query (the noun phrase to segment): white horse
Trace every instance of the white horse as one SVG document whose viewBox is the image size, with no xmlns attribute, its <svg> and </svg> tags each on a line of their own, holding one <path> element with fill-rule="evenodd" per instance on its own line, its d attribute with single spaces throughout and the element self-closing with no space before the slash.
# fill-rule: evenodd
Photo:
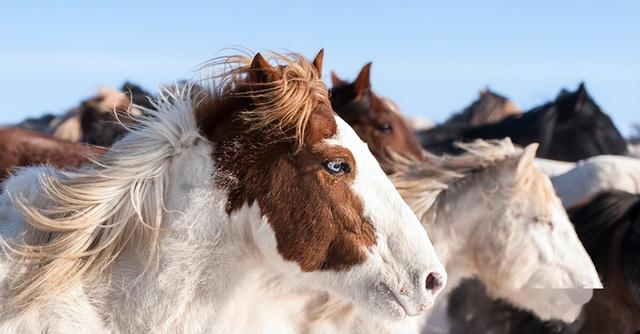
<svg viewBox="0 0 640 334">
<path fill-rule="evenodd" d="M 577 163 L 571 162 L 562 161 L 540 158 L 535 158 L 534 161 L 535 165 L 546 175 L 550 178 L 567 172 L 575 167 Z"/>
<path fill-rule="evenodd" d="M 564 206 L 568 208 L 587 201 L 600 192 L 608 190 L 620 190 L 635 194 L 640 193 L 640 159 L 631 157 L 610 155 L 601 155 L 577 162 L 574 167 L 565 172 L 552 177 L 551 180 L 558 195 L 562 200 Z"/>
<path fill-rule="evenodd" d="M 554 318 L 573 322 L 591 295 L 591 289 L 602 287 L 594 266 L 576 234 L 549 180 L 533 163 L 537 144 L 531 145 L 523 150 L 515 147 L 509 139 L 500 141 L 480 141 L 460 145 L 468 152 L 460 156 L 439 157 L 428 155 L 426 162 L 414 162 L 406 160 L 398 168 L 403 171 L 392 176 L 392 180 L 403 197 L 421 219 L 449 276 L 449 283 L 441 295 L 440 301 L 465 278 L 476 277 L 484 283 L 491 296 L 504 299 L 521 308 L 533 311 L 543 319 Z M 335 303 L 334 299 L 318 306 L 321 310 L 309 314 L 327 314 L 329 319 L 324 322 L 312 318 L 313 329 L 327 331 L 326 321 L 338 332 L 351 324 L 353 332 L 417 333 L 424 326 L 433 333 L 445 333 L 447 328 L 431 328 L 432 320 L 425 325 L 426 319 L 410 318 L 399 324 L 358 318 L 356 306 L 354 316 L 349 314 L 352 308 Z M 578 290 L 555 290 L 571 288 Z"/>
<path fill-rule="evenodd" d="M 358 136 L 331 109 L 320 75 L 322 53 L 311 63 L 299 55 L 273 55 L 281 65 L 275 68 L 263 57 L 229 57 L 221 63 L 226 70 L 218 76 L 215 87 L 196 105 L 188 88 L 166 93 L 137 125 L 104 156 L 78 170 L 58 171 L 49 166 L 25 168 L 4 183 L 4 192 L 0 197 L 0 232 L 5 250 L 0 258 L 0 333 L 220 333 L 264 331 L 260 316 L 247 315 L 248 322 L 229 324 L 224 316 L 243 312 L 252 301 L 235 298 L 274 279 L 283 290 L 322 289 L 352 303 L 370 317 L 397 321 L 426 312 L 445 283 L 446 275 L 424 230 Z M 261 300 L 264 314 L 271 311 L 269 303 Z"/>
</svg>

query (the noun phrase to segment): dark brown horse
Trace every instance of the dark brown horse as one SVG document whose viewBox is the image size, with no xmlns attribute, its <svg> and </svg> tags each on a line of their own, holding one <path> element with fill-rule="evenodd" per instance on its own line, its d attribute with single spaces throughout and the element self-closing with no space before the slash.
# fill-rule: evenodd
<svg viewBox="0 0 640 334">
<path fill-rule="evenodd" d="M 72 142 L 55 138 L 44 134 L 13 128 L 0 129 L 0 181 L 7 177 L 16 168 L 39 164 L 48 163 L 58 167 L 76 167 L 88 161 L 88 157 L 92 155 L 102 155 L 108 150 L 105 148 Z"/>
<path fill-rule="evenodd" d="M 579 333 L 584 334 L 606 333 L 617 334 L 635 334 L 640 332 L 640 195 L 619 191 L 602 192 L 588 203 L 568 210 L 577 232 L 594 263 L 603 281 L 604 289 L 594 291 L 594 296 L 584 309 L 586 321 Z"/>
<path fill-rule="evenodd" d="M 445 124 L 461 126 L 473 126 L 494 123 L 511 116 L 523 113 L 513 101 L 488 89 L 480 91 L 479 96 L 474 102 L 460 112 L 453 115 L 445 122 Z"/>
<path fill-rule="evenodd" d="M 462 153 L 455 145 L 455 141 L 471 141 L 475 139 L 498 139 L 509 137 L 514 143 L 523 146 L 536 142 L 541 146 L 537 151 L 538 157 L 550 159 L 574 162 L 598 155 L 608 154 L 613 155 L 625 155 L 629 153 L 626 141 L 617 129 L 608 115 L 604 113 L 587 91 L 585 86 L 582 82 L 576 91 L 570 92 L 563 90 L 554 101 L 542 105 L 520 115 L 507 117 L 496 123 L 474 126 L 461 126 L 446 124 L 418 132 L 418 136 L 424 148 L 436 154 L 447 153 Z"/>
<path fill-rule="evenodd" d="M 387 174 L 394 172 L 392 165 L 389 161 L 389 151 L 393 151 L 401 155 L 413 158 L 422 158 L 422 149 L 409 122 L 405 119 L 393 102 L 374 93 L 371 88 L 370 77 L 371 62 L 363 67 L 355 80 L 350 83 L 342 80 L 332 71 L 332 79 L 333 87 L 330 93 L 332 107 L 340 117 L 344 119 L 368 145 L 370 150 L 380 163 Z"/>
</svg>

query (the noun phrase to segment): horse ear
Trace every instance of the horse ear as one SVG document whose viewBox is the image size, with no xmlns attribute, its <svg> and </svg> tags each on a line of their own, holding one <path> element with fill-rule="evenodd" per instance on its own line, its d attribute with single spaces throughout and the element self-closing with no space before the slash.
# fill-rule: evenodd
<svg viewBox="0 0 640 334">
<path fill-rule="evenodd" d="M 588 93 L 585 86 L 584 82 L 581 82 L 576 92 L 576 98 L 575 109 L 576 111 L 582 108 L 583 106 L 587 101 L 588 97 Z"/>
<path fill-rule="evenodd" d="M 313 65 L 316 69 L 320 78 L 322 75 L 322 70 L 324 53 L 324 49 L 321 49 L 314 59 L 313 61 Z"/>
<path fill-rule="evenodd" d="M 258 52 L 254 57 L 251 63 L 249 73 L 249 77 L 251 81 L 257 83 L 267 83 L 275 81 L 280 79 L 280 75 L 276 69 L 270 65 L 268 61 Z"/>
<path fill-rule="evenodd" d="M 346 82 L 338 77 L 336 73 L 332 69 L 331 74 L 331 78 L 332 84 L 334 87 L 341 86 L 346 84 Z"/>
<path fill-rule="evenodd" d="M 370 84 L 370 70 L 372 63 L 370 62 L 365 65 L 361 70 L 353 84 L 356 92 L 358 94 L 360 94 L 370 89 L 371 85 Z"/>
<path fill-rule="evenodd" d="M 525 147 L 522 152 L 518 159 L 516 170 L 516 175 L 520 175 L 528 169 L 534 161 L 539 144 L 537 143 L 532 143 Z"/>
</svg>

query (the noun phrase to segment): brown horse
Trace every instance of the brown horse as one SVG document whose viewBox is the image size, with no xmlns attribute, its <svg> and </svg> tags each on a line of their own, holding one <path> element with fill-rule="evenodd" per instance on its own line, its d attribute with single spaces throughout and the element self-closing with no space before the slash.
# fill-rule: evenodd
<svg viewBox="0 0 640 334">
<path fill-rule="evenodd" d="M 479 92 L 479 98 L 460 112 L 451 116 L 445 123 L 453 125 L 468 126 L 474 126 L 497 122 L 509 116 L 517 115 L 522 113 L 519 107 L 511 100 L 488 89 L 485 89 Z"/>
<path fill-rule="evenodd" d="M 344 119 L 368 145 L 370 150 L 380 163 L 386 173 L 393 173 L 393 164 L 389 162 L 389 150 L 410 158 L 422 158 L 422 149 L 409 122 L 403 117 L 398 108 L 393 102 L 374 93 L 371 88 L 370 77 L 371 62 L 363 67 L 355 80 L 350 83 L 341 79 L 332 71 L 332 79 L 333 87 L 330 94 L 332 107 L 340 117 Z"/>
<path fill-rule="evenodd" d="M 0 129 L 0 181 L 9 176 L 15 168 L 38 164 L 47 163 L 60 167 L 76 167 L 88 161 L 88 157 L 92 155 L 101 155 L 106 153 L 107 149 L 100 147 L 82 144 L 59 139 L 44 134 L 13 128 Z"/>
</svg>

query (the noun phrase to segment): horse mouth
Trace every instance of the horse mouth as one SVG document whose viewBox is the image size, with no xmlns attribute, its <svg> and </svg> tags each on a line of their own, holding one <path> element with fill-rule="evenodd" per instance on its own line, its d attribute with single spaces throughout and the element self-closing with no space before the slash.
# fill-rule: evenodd
<svg viewBox="0 0 640 334">
<path fill-rule="evenodd" d="M 383 304 L 389 310 L 393 317 L 399 321 L 405 318 L 409 313 L 407 308 L 394 291 L 384 282 L 379 282 L 376 287 L 377 292 L 380 296 Z"/>
</svg>

